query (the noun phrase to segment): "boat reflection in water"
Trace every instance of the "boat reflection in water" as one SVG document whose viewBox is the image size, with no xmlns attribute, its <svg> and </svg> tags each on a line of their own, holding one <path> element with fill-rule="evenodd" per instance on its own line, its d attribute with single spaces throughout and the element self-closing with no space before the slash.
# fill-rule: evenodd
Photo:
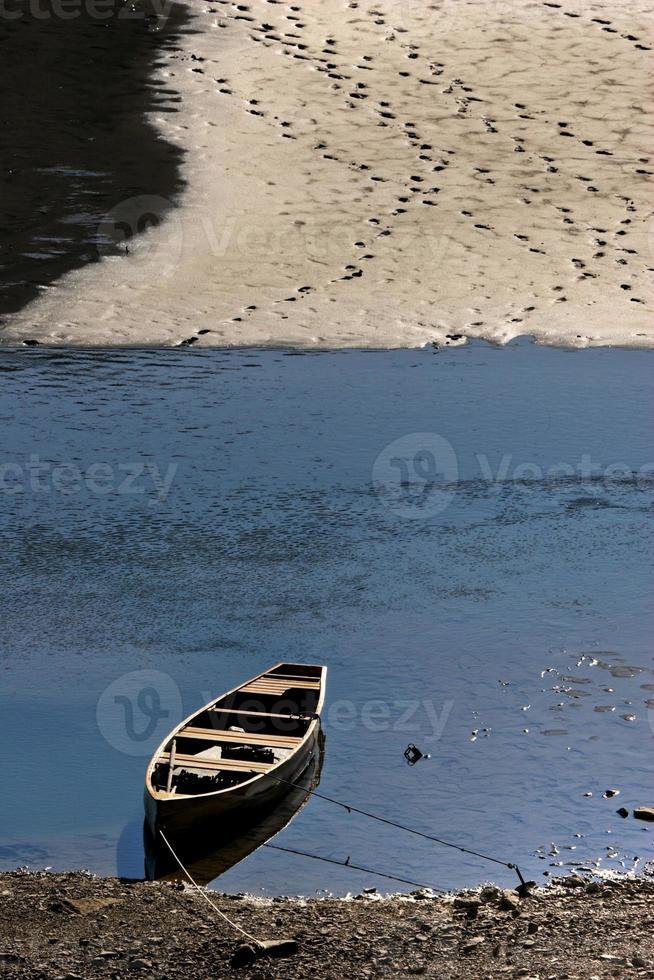
<svg viewBox="0 0 654 980">
<path fill-rule="evenodd" d="M 314 749 L 303 772 L 293 780 L 295 785 L 270 809 L 251 814 L 248 820 L 237 813 L 232 818 L 216 817 L 215 826 L 200 830 L 189 828 L 185 831 L 166 831 L 166 837 L 185 868 L 199 885 L 207 885 L 260 847 L 286 827 L 310 797 L 310 792 L 319 785 L 324 753 L 324 736 L 321 732 L 316 740 Z M 188 880 L 162 838 L 156 841 L 147 819 L 144 824 L 145 875 L 148 880 Z"/>
</svg>

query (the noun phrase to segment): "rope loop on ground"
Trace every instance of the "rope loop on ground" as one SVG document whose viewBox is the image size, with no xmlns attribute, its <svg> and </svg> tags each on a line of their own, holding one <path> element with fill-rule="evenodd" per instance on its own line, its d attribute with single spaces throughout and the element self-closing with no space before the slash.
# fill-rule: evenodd
<svg viewBox="0 0 654 980">
<path fill-rule="evenodd" d="M 163 831 L 159 827 L 159 832 L 163 840 L 181 869 L 190 882 L 215 912 L 235 930 L 241 934 L 247 939 L 254 943 L 257 948 L 262 948 L 263 944 L 236 923 L 231 920 L 211 899 L 205 890 L 198 885 L 187 870 L 169 842 Z"/>
</svg>

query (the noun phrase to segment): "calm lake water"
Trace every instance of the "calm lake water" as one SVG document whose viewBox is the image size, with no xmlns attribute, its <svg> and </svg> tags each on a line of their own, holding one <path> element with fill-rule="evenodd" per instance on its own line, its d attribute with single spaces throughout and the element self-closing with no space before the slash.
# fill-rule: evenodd
<svg viewBox="0 0 654 980">
<path fill-rule="evenodd" d="M 652 826 L 619 817 L 617 807 L 653 803 L 654 677 L 652 567 L 654 353 L 611 350 L 568 352 L 517 343 L 503 350 L 476 344 L 454 351 L 345 352 L 298 356 L 279 351 L 0 352 L 2 625 L 0 715 L 5 791 L 0 799 L 0 867 L 86 867 L 102 873 L 143 874 L 141 785 L 149 752 L 178 719 L 226 688 L 279 660 L 322 662 L 330 668 L 321 792 L 516 863 L 538 881 L 566 866 L 630 867 L 651 855 Z M 512 883 L 510 871 L 399 833 L 313 798 L 276 842 L 445 888 L 493 879 Z M 216 888 L 311 894 L 323 887 L 340 894 L 370 884 L 395 887 L 371 876 L 263 848 L 218 879 Z M 409 767 L 402 754 L 410 741 L 432 757 Z"/>
</svg>

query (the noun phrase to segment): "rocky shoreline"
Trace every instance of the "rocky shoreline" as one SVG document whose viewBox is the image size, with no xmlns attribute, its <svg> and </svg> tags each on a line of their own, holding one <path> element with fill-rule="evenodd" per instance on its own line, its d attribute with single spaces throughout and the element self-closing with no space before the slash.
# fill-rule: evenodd
<svg viewBox="0 0 654 980">
<path fill-rule="evenodd" d="M 19 871 L 0 875 L 0 970 L 5 976 L 65 980 L 132 976 L 207 979 L 232 976 L 261 980 L 299 976 L 330 977 L 417 976 L 463 978 L 507 977 L 540 980 L 628 976 L 654 978 L 654 880 L 646 877 L 593 881 L 574 875 L 558 879 L 545 889 L 537 888 L 527 897 L 491 886 L 454 894 L 431 896 L 422 893 L 382 898 L 373 888 L 351 899 L 256 898 L 252 896 L 208 893 L 220 911 L 253 938 L 274 941 L 268 949 L 260 948 L 235 930 L 189 885 L 97 877 L 85 872 L 60 873 Z"/>
</svg>

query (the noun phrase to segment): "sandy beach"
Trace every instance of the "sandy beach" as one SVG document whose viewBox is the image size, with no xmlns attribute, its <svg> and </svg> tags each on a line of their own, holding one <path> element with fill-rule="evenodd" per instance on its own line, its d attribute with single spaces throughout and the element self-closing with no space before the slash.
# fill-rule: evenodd
<svg viewBox="0 0 654 980">
<path fill-rule="evenodd" d="M 271 0 L 236 3 L 191 4 L 191 27 L 157 62 L 158 83 L 182 95 L 179 113 L 153 113 L 149 119 L 167 141 L 185 151 L 181 170 L 187 186 L 165 221 L 125 244 L 125 256 L 110 256 L 66 276 L 3 326 L 3 344 L 289 346 L 316 348 L 454 345 L 476 336 L 499 344 L 524 334 L 548 344 L 654 346 L 652 277 L 654 230 L 649 192 L 653 123 L 646 113 L 651 4 L 628 2 L 502 0 L 457 2 L 307 0 L 290 5 Z M 97 231 L 100 245 L 156 221 L 168 204 L 154 193 L 126 200 L 105 217 Z"/>
<path fill-rule="evenodd" d="M 648 879 L 610 880 L 600 884 L 572 875 L 522 901 L 515 893 L 488 886 L 468 892 L 435 897 L 421 895 L 383 898 L 372 888 L 349 899 L 280 899 L 264 903 L 243 895 L 210 894 L 220 911 L 216 913 L 192 887 L 98 878 L 83 874 L 1 874 L 0 880 L 0 962 L 6 977 L 31 976 L 45 980 L 127 976 L 208 978 L 238 976 L 259 980 L 310 975 L 316 977 L 403 977 L 414 976 L 468 978 L 593 978 L 654 976 L 651 906 L 654 886 Z M 252 956 L 253 943 L 229 927 L 220 913 L 258 940 L 290 940 L 288 956 Z"/>
</svg>

